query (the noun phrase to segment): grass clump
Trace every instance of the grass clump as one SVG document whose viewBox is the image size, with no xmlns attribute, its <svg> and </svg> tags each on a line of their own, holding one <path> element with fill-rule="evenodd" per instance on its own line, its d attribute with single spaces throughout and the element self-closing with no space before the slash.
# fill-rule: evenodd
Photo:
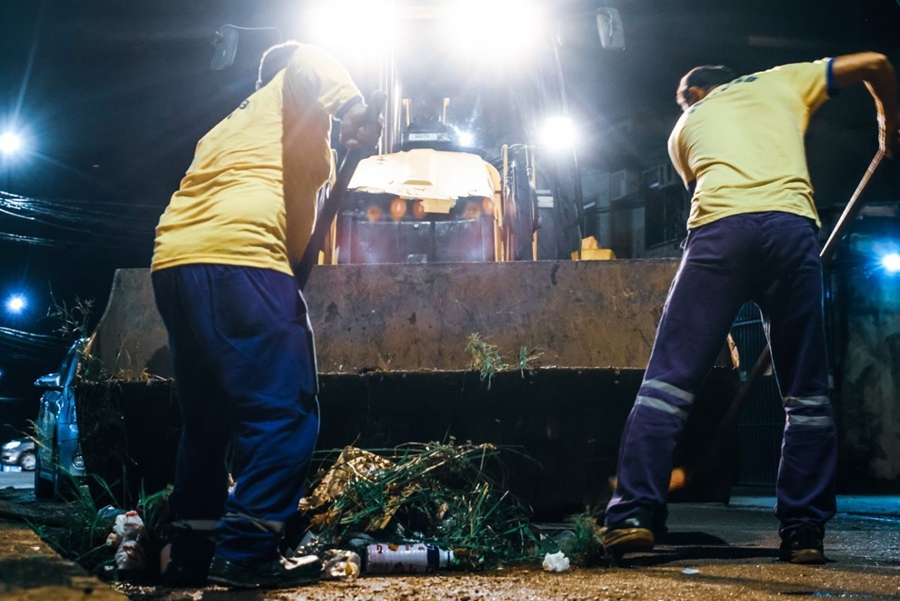
<svg viewBox="0 0 900 601">
<path fill-rule="evenodd" d="M 66 486 L 68 499 L 63 517 L 57 516 L 49 523 L 28 522 L 30 526 L 40 538 L 63 557 L 77 563 L 90 573 L 106 579 L 126 576 L 130 579 L 151 579 L 158 571 L 159 552 L 164 544 L 164 529 L 168 520 L 168 500 L 171 493 L 171 487 L 148 495 L 142 492 L 136 510 L 144 525 L 139 541 L 146 559 L 145 566 L 136 572 L 122 574 L 117 570 L 115 557 L 119 542 L 111 537 L 118 515 L 125 513 L 124 509 L 110 505 L 99 508 L 88 486 L 72 479 Z M 95 488 L 105 489 L 107 497 L 113 497 L 112 488 L 96 476 L 89 476 Z"/>
<path fill-rule="evenodd" d="M 466 350 L 471 356 L 470 364 L 471 368 L 479 372 L 482 381 L 487 381 L 487 388 L 490 390 L 493 378 L 496 373 L 506 368 L 506 364 L 503 360 L 496 346 L 489 343 L 481 338 L 478 333 L 474 333 L 469 336 L 467 344 Z"/>
</svg>

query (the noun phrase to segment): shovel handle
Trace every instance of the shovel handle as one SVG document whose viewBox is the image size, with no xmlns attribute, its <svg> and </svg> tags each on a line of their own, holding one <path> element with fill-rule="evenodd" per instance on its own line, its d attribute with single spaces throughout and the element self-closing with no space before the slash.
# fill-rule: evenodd
<svg viewBox="0 0 900 601">
<path fill-rule="evenodd" d="M 323 247 L 328 232 L 334 219 L 342 206 L 344 198 L 348 191 L 348 185 L 360 161 L 376 151 L 372 149 L 352 149 L 348 151 L 343 160 L 337 174 L 336 180 L 323 204 L 322 208 L 317 216 L 314 229 L 301 260 L 293 266 L 294 275 L 298 288 L 302 291 L 307 282 L 313 267 L 318 263 L 318 256 Z M 367 110 L 368 119 L 374 122 L 379 119 L 386 101 L 386 94 L 381 91 L 376 91 L 371 94 Z"/>
</svg>

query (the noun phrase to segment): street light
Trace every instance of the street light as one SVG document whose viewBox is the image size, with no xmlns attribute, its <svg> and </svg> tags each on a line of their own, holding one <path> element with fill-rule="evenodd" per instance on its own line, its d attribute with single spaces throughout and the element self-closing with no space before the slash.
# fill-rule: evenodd
<svg viewBox="0 0 900 601">
<path fill-rule="evenodd" d="M 7 298 L 5 305 L 7 312 L 12 315 L 20 315 L 24 312 L 28 305 L 27 298 L 21 294 L 14 294 Z"/>
<path fill-rule="evenodd" d="M 539 5 L 532 0 L 457 0 L 444 4 L 442 19 L 445 36 L 453 51 L 485 58 L 490 61 L 515 59 L 524 60 L 528 53 L 540 42 L 542 19 Z"/>
<path fill-rule="evenodd" d="M 5 155 L 12 155 L 18 152 L 22 147 L 22 138 L 16 132 L 8 131 L 0 135 L 0 151 Z"/>
<path fill-rule="evenodd" d="M 893 252 L 884 255 L 881 259 L 881 263 L 886 272 L 890 274 L 894 274 L 900 272 L 900 254 Z"/>
<path fill-rule="evenodd" d="M 321 1 L 318 6 L 304 12 L 304 29 L 307 36 L 316 43 L 336 52 L 346 48 L 362 48 L 366 51 L 352 58 L 357 59 L 377 58 L 391 46 L 402 33 L 394 0 L 333 0 L 327 3 Z"/>
</svg>

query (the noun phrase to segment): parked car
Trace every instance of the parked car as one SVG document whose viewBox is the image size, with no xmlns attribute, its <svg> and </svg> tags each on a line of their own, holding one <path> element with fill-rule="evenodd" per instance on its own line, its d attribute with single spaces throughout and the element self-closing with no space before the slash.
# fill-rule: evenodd
<svg viewBox="0 0 900 601">
<path fill-rule="evenodd" d="M 9 441 L 0 448 L 0 463 L 6 466 L 13 466 L 21 468 L 24 471 L 30 471 L 35 470 L 36 461 L 35 444 L 34 440 L 28 437 L 24 437 Z"/>
<path fill-rule="evenodd" d="M 89 338 L 81 338 L 71 346 L 62 362 L 58 372 L 42 376 L 36 380 L 35 386 L 43 390 L 36 425 L 35 497 L 40 498 L 52 498 L 60 494 L 69 486 L 78 484 L 85 476 L 84 461 L 79 442 L 74 390 L 79 365 Z"/>
</svg>

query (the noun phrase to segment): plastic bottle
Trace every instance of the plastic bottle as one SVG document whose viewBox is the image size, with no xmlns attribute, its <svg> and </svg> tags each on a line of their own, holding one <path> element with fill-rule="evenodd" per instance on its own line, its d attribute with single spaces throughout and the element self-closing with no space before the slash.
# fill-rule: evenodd
<svg viewBox="0 0 900 601">
<path fill-rule="evenodd" d="M 453 551 L 440 549 L 436 546 L 422 543 L 406 544 L 399 544 L 373 543 L 366 547 L 364 571 L 369 574 L 402 574 L 431 572 L 451 566 L 454 561 Z"/>
<path fill-rule="evenodd" d="M 567 555 L 570 555 L 577 550 L 579 543 L 577 536 L 572 530 L 563 530 L 550 537 L 557 548 L 557 550 L 562 552 Z"/>
</svg>

